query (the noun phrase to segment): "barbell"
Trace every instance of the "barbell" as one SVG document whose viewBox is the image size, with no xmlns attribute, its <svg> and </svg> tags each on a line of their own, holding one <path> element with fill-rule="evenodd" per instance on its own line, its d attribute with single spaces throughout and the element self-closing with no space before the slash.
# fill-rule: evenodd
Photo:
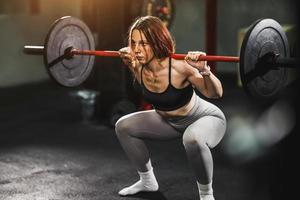
<svg viewBox="0 0 300 200">
<path fill-rule="evenodd" d="M 260 19 L 255 22 L 249 27 L 243 40 L 240 53 L 240 57 L 230 56 L 216 56 L 208 55 L 199 57 L 199 60 L 219 62 L 228 62 L 239 63 L 239 71 L 243 88 L 251 96 L 258 99 L 265 100 L 273 99 L 278 96 L 285 87 L 287 82 L 288 74 L 287 68 L 297 67 L 299 59 L 290 57 L 289 46 L 287 37 L 280 24 L 272 19 Z M 84 22 L 77 18 L 70 16 L 65 16 L 55 21 L 52 25 L 48 33 L 43 46 L 24 46 L 24 51 L 26 54 L 39 55 L 43 55 L 46 68 L 52 78 L 58 83 L 67 87 L 74 87 L 83 83 L 89 76 L 93 67 L 95 56 L 119 57 L 119 51 L 105 51 L 95 50 L 95 45 L 93 36 L 90 30 Z M 187 54 L 172 54 L 171 57 L 175 59 L 183 59 Z"/>
</svg>

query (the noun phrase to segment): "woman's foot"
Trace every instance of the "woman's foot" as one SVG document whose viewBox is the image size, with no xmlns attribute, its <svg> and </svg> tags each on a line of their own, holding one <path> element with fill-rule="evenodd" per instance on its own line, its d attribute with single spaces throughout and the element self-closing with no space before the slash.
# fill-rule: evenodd
<svg viewBox="0 0 300 200">
<path fill-rule="evenodd" d="M 121 190 L 118 194 L 121 196 L 133 195 L 140 192 L 152 192 L 157 191 L 159 187 L 157 181 L 153 172 L 153 168 L 146 172 L 138 172 L 140 178 L 141 179 L 134 184 Z"/>
<path fill-rule="evenodd" d="M 200 195 L 200 200 L 215 200 L 213 195 L 211 194 L 207 195 Z"/>
<path fill-rule="evenodd" d="M 136 194 L 140 192 L 153 192 L 158 190 L 158 186 L 157 182 L 149 184 L 150 183 L 145 184 L 140 180 L 134 184 L 119 191 L 119 195 L 122 196 L 132 195 Z"/>
<path fill-rule="evenodd" d="M 215 200 L 213 194 L 212 182 L 208 184 L 200 184 L 198 181 L 197 184 L 199 192 L 200 200 Z"/>
</svg>

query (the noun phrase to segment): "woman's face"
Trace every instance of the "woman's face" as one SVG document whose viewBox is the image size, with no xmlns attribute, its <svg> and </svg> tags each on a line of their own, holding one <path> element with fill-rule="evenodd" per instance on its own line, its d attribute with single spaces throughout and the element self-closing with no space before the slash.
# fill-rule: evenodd
<svg viewBox="0 0 300 200">
<path fill-rule="evenodd" d="M 135 29 L 132 31 L 131 38 L 131 49 L 137 59 L 141 64 L 145 64 L 147 63 L 153 58 L 154 54 L 152 49 L 145 36 L 141 31 Z"/>
</svg>

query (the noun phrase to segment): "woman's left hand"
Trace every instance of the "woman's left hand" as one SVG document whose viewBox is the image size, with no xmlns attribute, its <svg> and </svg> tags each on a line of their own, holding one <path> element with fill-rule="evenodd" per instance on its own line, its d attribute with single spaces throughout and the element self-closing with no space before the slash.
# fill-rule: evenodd
<svg viewBox="0 0 300 200">
<path fill-rule="evenodd" d="M 205 56 L 206 54 L 206 53 L 199 51 L 189 51 L 185 58 L 186 62 L 190 65 L 196 68 L 201 71 L 202 71 L 206 68 L 207 64 L 207 61 L 200 61 L 198 60 L 200 56 Z"/>
<path fill-rule="evenodd" d="M 199 51 L 189 51 L 186 57 L 185 56 L 185 61 L 190 65 L 195 68 L 199 70 L 202 75 L 210 75 L 210 68 L 207 64 L 207 61 L 199 61 L 199 57 L 201 56 L 205 56 L 206 54 L 206 53 Z"/>
</svg>

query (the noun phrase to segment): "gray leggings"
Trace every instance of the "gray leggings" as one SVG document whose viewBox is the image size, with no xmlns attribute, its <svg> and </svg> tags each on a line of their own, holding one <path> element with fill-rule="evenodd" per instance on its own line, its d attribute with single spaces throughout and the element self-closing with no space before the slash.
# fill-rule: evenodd
<svg viewBox="0 0 300 200">
<path fill-rule="evenodd" d="M 117 136 L 125 152 L 138 171 L 143 172 L 148 171 L 146 163 L 148 163 L 150 158 L 148 150 L 143 140 L 145 139 L 166 140 L 182 137 L 184 146 L 186 151 L 187 157 L 194 171 L 197 181 L 202 184 L 207 184 L 212 182 L 213 174 L 213 161 L 210 149 L 216 146 L 220 142 L 224 135 L 226 128 L 226 120 L 222 111 L 214 105 L 196 96 L 195 104 L 187 116 L 167 118 L 163 117 L 154 110 L 142 111 L 129 114 L 120 118 L 117 122 L 115 127 Z"/>
</svg>

